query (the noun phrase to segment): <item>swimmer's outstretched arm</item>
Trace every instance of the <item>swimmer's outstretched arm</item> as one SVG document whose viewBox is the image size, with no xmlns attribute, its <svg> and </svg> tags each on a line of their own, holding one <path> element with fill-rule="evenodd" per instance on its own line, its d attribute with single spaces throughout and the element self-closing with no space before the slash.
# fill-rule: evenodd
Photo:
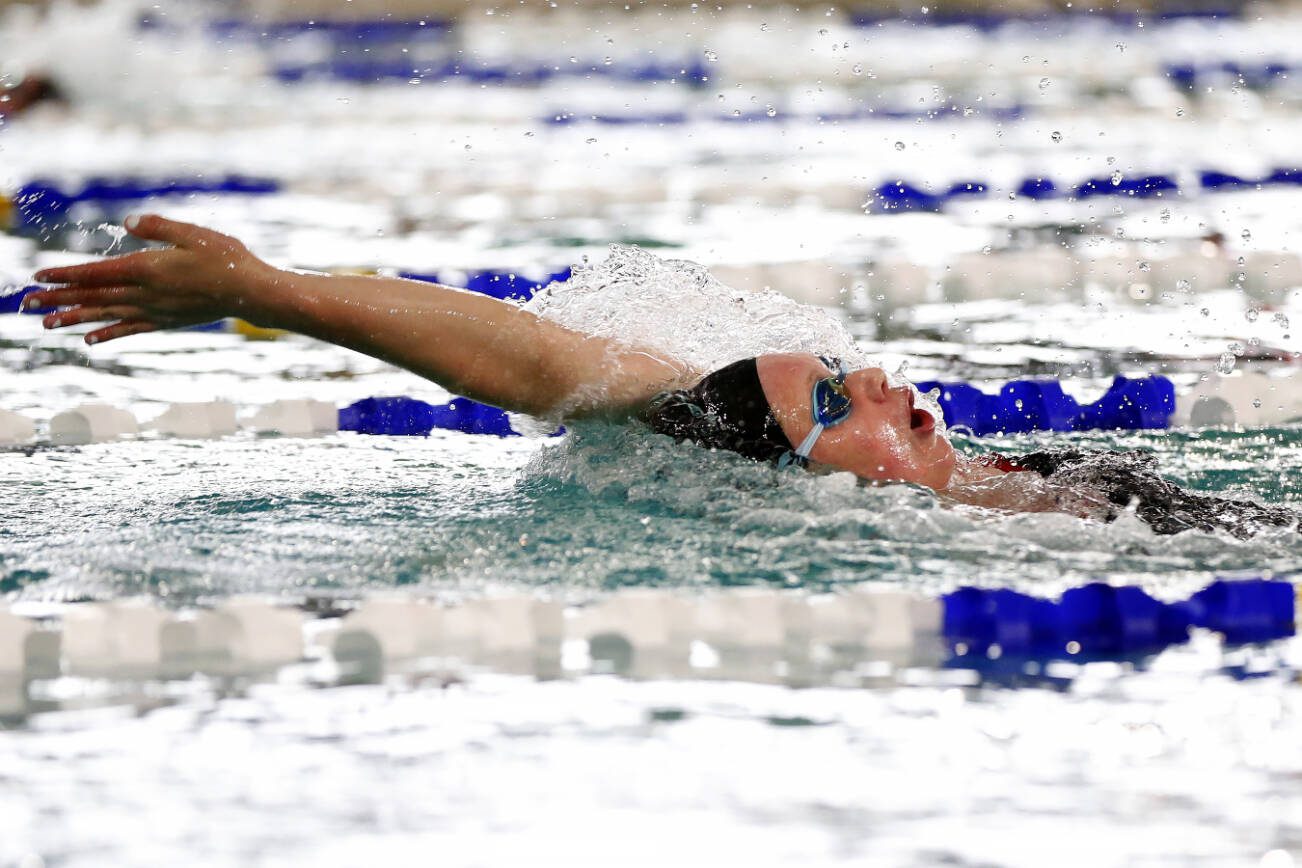
<svg viewBox="0 0 1302 868">
<path fill-rule="evenodd" d="M 695 375 L 681 362 L 604 339 L 575 332 L 508 303 L 463 290 L 401 279 L 308 274 L 277 269 L 254 256 L 236 239 L 202 227 L 149 215 L 127 219 L 127 229 L 137 237 L 174 245 L 91 263 L 41 270 L 35 279 L 57 285 L 28 295 L 27 306 L 60 308 L 44 318 L 47 329 L 86 323 L 109 323 L 84 336 L 90 345 L 161 329 L 184 327 L 234 315 L 262 326 L 286 329 L 347 347 L 408 369 L 456 393 L 512 411 L 550 417 L 629 414 L 657 393 L 689 381 Z"/>
</svg>

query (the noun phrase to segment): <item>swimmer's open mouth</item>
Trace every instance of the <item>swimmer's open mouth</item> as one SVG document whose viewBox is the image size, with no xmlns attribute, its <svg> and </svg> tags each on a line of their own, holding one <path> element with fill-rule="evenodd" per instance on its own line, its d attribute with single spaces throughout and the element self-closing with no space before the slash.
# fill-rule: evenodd
<svg viewBox="0 0 1302 868">
<path fill-rule="evenodd" d="M 920 431 L 924 433 L 935 430 L 935 420 L 930 413 L 914 406 L 916 398 L 914 394 L 911 390 L 908 395 L 908 403 L 910 411 L 910 426 L 911 430 Z"/>
<path fill-rule="evenodd" d="M 925 411 L 916 408 L 911 410 L 910 419 L 910 426 L 912 430 L 929 431 L 934 430 L 935 424 L 933 417 Z"/>
</svg>

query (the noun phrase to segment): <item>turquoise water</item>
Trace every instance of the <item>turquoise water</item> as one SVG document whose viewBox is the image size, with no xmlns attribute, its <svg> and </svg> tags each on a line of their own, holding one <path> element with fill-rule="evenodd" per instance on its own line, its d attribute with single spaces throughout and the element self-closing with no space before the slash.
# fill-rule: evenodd
<svg viewBox="0 0 1302 868">
<path fill-rule="evenodd" d="M 1170 593 L 1238 572 L 1289 574 L 1298 569 L 1296 536 L 1272 530 L 1246 542 L 1202 533 L 1159 538 L 1134 519 L 1107 526 L 1063 516 L 991 515 L 943 506 L 928 492 L 904 486 L 867 487 L 842 474 L 825 477 L 785 474 L 655 437 L 639 427 L 591 425 L 561 439 L 489 438 L 441 432 L 430 438 L 372 438 L 349 434 L 305 440 L 242 437 L 216 442 L 150 441 L 1 454 L 9 516 L 0 532 L 0 589 L 24 599 L 109 598 L 145 592 L 182 604 L 239 592 L 268 592 L 292 598 L 414 585 L 424 588 L 545 587 L 570 595 L 628 586 L 711 587 L 753 584 L 821 590 L 852 583 L 891 583 L 934 594 L 964 582 L 1009 585 L 1046 594 L 1101 577 L 1121 577 Z M 1192 488 L 1279 503 L 1302 504 L 1302 434 L 1296 429 L 1009 438 L 994 444 L 1007 452 L 1061 443 L 1154 451 L 1163 474 Z"/>
</svg>

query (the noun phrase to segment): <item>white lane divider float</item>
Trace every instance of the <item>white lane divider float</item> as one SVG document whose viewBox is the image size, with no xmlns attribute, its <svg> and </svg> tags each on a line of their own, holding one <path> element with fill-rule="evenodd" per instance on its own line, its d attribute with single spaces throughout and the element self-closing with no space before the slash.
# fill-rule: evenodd
<svg viewBox="0 0 1302 868">
<path fill-rule="evenodd" d="M 1191 392 L 1177 397 L 1172 426 L 1195 428 L 1234 426 L 1259 427 L 1302 420 L 1302 376 L 1276 377 L 1259 372 L 1240 372 L 1227 376 L 1212 376 L 1197 385 Z"/>
<path fill-rule="evenodd" d="M 22 444 L 32 441 L 36 435 L 36 427 L 35 422 L 22 414 L 0 409 L 0 446 Z"/>
<path fill-rule="evenodd" d="M 134 415 L 128 411 L 105 404 L 82 404 L 74 409 L 56 414 L 49 422 L 49 440 L 56 445 L 82 445 L 110 441 L 139 433 L 139 425 Z"/>
<path fill-rule="evenodd" d="M 320 434 L 335 433 L 338 429 L 338 410 L 332 403 L 313 400 L 278 400 L 259 409 L 252 418 L 247 427 L 254 431 L 285 436 L 310 436 Z"/>
<path fill-rule="evenodd" d="M 225 401 L 173 403 L 164 413 L 142 427 L 164 435 L 185 439 L 203 439 L 220 437 L 234 434 L 237 429 L 237 410 L 233 403 Z"/>
<path fill-rule="evenodd" d="M 518 594 L 471 599 L 455 605 L 396 595 L 366 599 L 342 617 L 311 619 L 298 608 L 262 598 L 233 598 L 210 610 L 173 612 L 142 599 L 70 604 L 40 622 L 0 608 L 0 676 L 11 680 L 68 675 L 84 677 L 181 678 L 197 672 L 224 676 L 261 673 L 318 656 L 338 664 L 343 680 L 375 680 L 390 666 L 430 658 L 558 677 L 568 671 L 609 671 L 637 676 L 682 675 L 705 669 L 715 676 L 735 675 L 760 665 L 760 676 L 769 677 L 777 660 L 812 661 L 825 649 L 867 651 L 882 655 L 926 653 L 928 660 L 940 659 L 940 603 L 898 592 L 860 590 L 824 598 L 762 589 L 728 589 L 690 598 L 673 591 L 641 589 L 617 593 L 585 606 L 567 608 L 558 601 Z"/>
<path fill-rule="evenodd" d="M 142 600 L 71 604 L 62 611 L 62 667 L 68 674 L 94 676 L 111 674 L 131 676 L 184 676 L 196 671 L 218 674 L 261 671 L 297 661 L 303 657 L 303 614 L 261 599 L 234 598 L 211 610 L 180 614 L 164 610 Z"/>
</svg>

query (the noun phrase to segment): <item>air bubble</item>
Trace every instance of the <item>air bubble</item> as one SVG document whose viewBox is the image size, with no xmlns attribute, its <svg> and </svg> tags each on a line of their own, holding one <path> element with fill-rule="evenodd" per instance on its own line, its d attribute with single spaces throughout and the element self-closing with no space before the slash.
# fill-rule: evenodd
<svg viewBox="0 0 1302 868">
<path fill-rule="evenodd" d="M 1060 143 L 1063 139 L 1063 134 L 1059 131 L 1053 131 L 1051 134 L 1051 140 L 1055 143 Z"/>
<path fill-rule="evenodd" d="M 894 146 L 897 151 L 903 151 L 906 147 L 905 143 L 901 141 L 897 141 Z"/>
</svg>

